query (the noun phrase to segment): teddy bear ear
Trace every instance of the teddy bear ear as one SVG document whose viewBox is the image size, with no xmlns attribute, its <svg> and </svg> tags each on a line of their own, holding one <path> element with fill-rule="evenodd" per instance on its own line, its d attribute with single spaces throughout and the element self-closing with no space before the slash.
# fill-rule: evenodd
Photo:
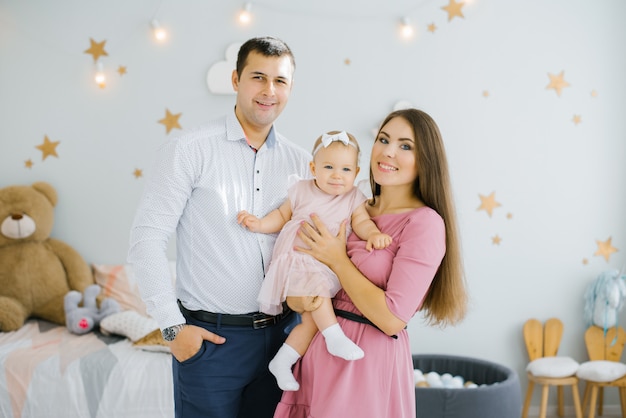
<svg viewBox="0 0 626 418">
<path fill-rule="evenodd" d="M 53 186 L 46 182 L 37 182 L 32 184 L 32 187 L 37 191 L 41 193 L 49 200 L 53 207 L 56 206 L 57 200 L 58 200 L 57 193 Z"/>
</svg>

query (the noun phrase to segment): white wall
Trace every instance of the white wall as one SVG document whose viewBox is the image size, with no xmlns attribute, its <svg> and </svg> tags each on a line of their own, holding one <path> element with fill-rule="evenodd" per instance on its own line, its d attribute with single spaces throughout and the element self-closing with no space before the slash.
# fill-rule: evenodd
<svg viewBox="0 0 626 418">
<path fill-rule="evenodd" d="M 604 270 L 622 268 L 626 263 L 626 117 L 626 56 L 624 52 L 626 3 L 620 0 L 584 1 L 559 0 L 545 1 L 474 0 L 461 8 L 465 18 L 447 19 L 446 0 L 398 1 L 310 1 L 266 0 L 252 3 L 253 23 L 244 29 L 233 20 L 243 2 L 215 0 L 162 1 L 1 0 L 0 11 L 0 187 L 46 180 L 57 188 L 60 198 L 53 235 L 75 247 L 89 263 L 124 263 L 130 223 L 156 148 L 180 129 L 167 134 L 161 120 L 166 109 L 179 114 L 182 128 L 191 128 L 231 108 L 235 96 L 210 94 L 204 79 L 210 66 L 223 59 L 227 45 L 268 33 L 285 39 L 297 57 L 296 80 L 291 102 L 277 123 L 279 130 L 307 148 L 321 132 L 343 128 L 357 135 L 366 150 L 372 142 L 372 131 L 397 102 L 405 100 L 431 114 L 439 124 L 446 141 L 460 219 L 471 302 L 470 314 L 461 325 L 443 330 L 425 327 L 417 317 L 409 326 L 415 353 L 449 353 L 487 358 L 517 369 L 525 386 L 524 369 L 527 359 L 520 332 L 526 318 L 558 316 L 566 323 L 561 352 L 585 361 L 582 315 L 584 287 Z M 103 63 L 108 76 L 108 86 L 101 90 L 92 81 L 94 66 L 91 55 L 85 54 L 90 39 L 106 42 Z M 417 26 L 418 36 L 408 43 L 397 38 L 397 22 L 405 15 Z M 157 44 L 151 37 L 149 22 L 156 17 L 171 34 L 166 44 Z M 57 155 L 43 159 L 38 148 L 45 135 L 58 142 Z M 480 198 L 493 192 L 500 205 L 490 218 L 480 207 Z M 608 260 L 594 254 L 600 242 L 610 239 L 617 250 Z M 561 73 L 569 84 L 558 97 L 547 75 Z M 128 67 L 126 76 L 115 72 L 119 65 Z M 142 169 L 145 177 L 134 178 L 133 170 Z M 503 239 L 498 246 L 491 241 L 496 234 Z M 573 123 L 573 115 L 581 115 L 581 124 Z M 433 22 L 437 28 L 433 34 L 426 29 Z M 34 164 L 29 170 L 23 163 L 30 159 Z"/>
</svg>

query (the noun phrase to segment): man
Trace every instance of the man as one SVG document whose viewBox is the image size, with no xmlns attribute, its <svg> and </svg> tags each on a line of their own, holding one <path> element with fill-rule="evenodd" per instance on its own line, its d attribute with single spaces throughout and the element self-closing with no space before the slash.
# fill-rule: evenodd
<svg viewBox="0 0 626 418">
<path fill-rule="evenodd" d="M 167 142 L 159 152 L 154 171 L 148 181 L 131 230 L 129 260 L 136 273 L 141 293 L 150 314 L 156 319 L 172 352 L 176 418 L 248 418 L 271 417 L 282 393 L 266 367 L 286 337 L 285 329 L 295 324 L 296 315 L 287 309 L 275 317 L 258 313 L 257 294 L 271 258 L 275 235 L 254 234 L 237 224 L 236 215 L 242 209 L 261 217 L 279 206 L 286 197 L 288 177 L 293 174 L 308 178 L 309 153 L 288 141 L 276 131 L 273 124 L 286 105 L 292 89 L 295 61 L 289 47 L 278 38 L 265 37 L 249 39 L 239 50 L 236 69 L 232 75 L 232 83 L 237 95 L 234 112 Z M 175 287 L 171 282 L 166 254 L 167 242 L 175 230 L 177 241 L 177 277 Z"/>
</svg>

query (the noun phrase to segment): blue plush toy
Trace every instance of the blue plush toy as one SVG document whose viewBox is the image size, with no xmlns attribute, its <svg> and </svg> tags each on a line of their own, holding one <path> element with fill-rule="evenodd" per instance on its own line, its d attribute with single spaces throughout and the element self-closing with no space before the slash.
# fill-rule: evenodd
<svg viewBox="0 0 626 418">
<path fill-rule="evenodd" d="M 120 312 L 120 307 L 117 301 L 111 298 L 105 298 L 101 303 L 99 308 L 98 308 L 96 299 L 102 289 L 99 285 L 94 284 L 87 287 L 84 292 L 84 296 L 79 292 L 74 290 L 67 293 L 64 298 L 64 305 L 66 320 L 66 325 L 70 332 L 81 335 L 89 332 L 99 325 L 101 320 L 110 315 Z M 80 306 L 81 299 L 84 303 Z"/>
<path fill-rule="evenodd" d="M 623 307 L 626 296 L 626 275 L 622 274 L 616 270 L 610 270 L 602 273 L 591 283 L 588 286 L 585 292 L 584 320 L 586 327 L 594 325 L 607 329 L 617 325 L 618 319 L 618 314 Z"/>
</svg>

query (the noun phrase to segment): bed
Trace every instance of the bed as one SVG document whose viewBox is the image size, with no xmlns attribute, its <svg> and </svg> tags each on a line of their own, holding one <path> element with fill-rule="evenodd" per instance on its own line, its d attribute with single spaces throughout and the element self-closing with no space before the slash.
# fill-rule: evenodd
<svg viewBox="0 0 626 418">
<path fill-rule="evenodd" d="M 160 333 L 154 321 L 145 315 L 145 307 L 139 297 L 130 269 L 123 265 L 113 266 L 93 265 L 95 281 L 101 285 L 105 296 L 117 299 L 123 310 L 119 316 L 141 318 L 141 327 L 129 330 L 119 322 L 103 320 L 101 328 L 82 335 L 73 334 L 65 327 L 31 317 L 19 331 L 0 333 L 0 417 L 8 418 L 171 418 L 174 414 L 171 367 L 171 355 L 161 341 L 155 341 L 153 336 Z M 153 332 L 141 336 L 153 327 Z"/>
</svg>

